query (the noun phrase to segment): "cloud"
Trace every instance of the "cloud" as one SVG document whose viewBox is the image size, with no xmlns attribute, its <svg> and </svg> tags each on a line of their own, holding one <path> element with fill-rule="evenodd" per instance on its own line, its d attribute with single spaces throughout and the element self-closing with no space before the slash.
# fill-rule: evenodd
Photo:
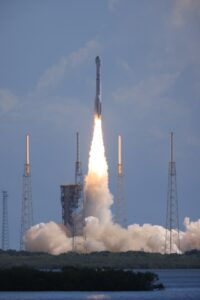
<svg viewBox="0 0 200 300">
<path fill-rule="evenodd" d="M 115 10 L 118 5 L 120 1 L 121 0 L 108 0 L 108 9 L 112 12 Z"/>
<path fill-rule="evenodd" d="M 199 20 L 200 16 L 200 1 L 198 0 L 177 0 L 172 3 L 174 4 L 171 19 L 171 25 L 176 28 L 178 29 L 184 27 L 189 20 L 192 21 L 196 18 L 195 17 Z"/>
<path fill-rule="evenodd" d="M 143 111 L 145 111 L 157 107 L 159 101 L 161 97 L 167 98 L 165 96 L 166 93 L 174 83 L 178 77 L 180 73 L 166 74 L 159 75 L 150 77 L 145 80 L 139 82 L 138 84 L 122 87 L 117 90 L 113 93 L 113 97 L 114 101 L 120 104 L 130 105 L 134 103 L 135 106 Z"/>
<path fill-rule="evenodd" d="M 83 102 L 81 102 L 74 98 L 75 99 L 64 97 L 62 98 L 56 98 L 56 101 L 54 102 L 47 103 L 47 105 L 44 105 L 42 109 L 43 119 L 47 122 L 54 123 L 54 125 L 61 126 L 61 127 L 66 126 L 66 122 L 68 122 L 72 125 L 77 126 L 77 119 L 73 117 L 79 115 L 79 120 L 83 120 L 88 117 L 88 110 L 86 106 Z"/>
<path fill-rule="evenodd" d="M 117 63 L 123 70 L 127 71 L 131 71 L 132 69 L 129 63 L 126 61 L 122 59 L 117 59 Z"/>
<path fill-rule="evenodd" d="M 17 106 L 18 102 L 19 102 L 17 98 L 10 90 L 6 89 L 0 89 L 0 111 L 4 113 L 6 113 L 12 110 Z"/>
<path fill-rule="evenodd" d="M 59 126 L 65 124 L 66 124 L 66 115 L 72 123 L 73 116 L 77 114 L 77 111 L 82 116 L 86 116 L 88 112 L 85 103 L 78 98 L 70 95 L 59 96 L 59 91 L 55 89 L 55 93 L 48 93 L 51 87 L 56 88 L 57 84 L 68 74 L 69 75 L 88 60 L 97 55 L 100 48 L 99 43 L 93 39 L 86 43 L 80 48 L 57 61 L 53 66 L 49 67 L 39 79 L 36 88 L 19 98 L 9 89 L 0 88 L 0 114 L 6 114 L 6 117 L 15 118 L 23 120 L 32 120 L 38 118 L 39 114 L 41 122 L 48 122 L 53 123 Z"/>
<path fill-rule="evenodd" d="M 193 131 L 193 135 L 191 135 L 187 136 L 187 141 L 188 145 L 196 147 L 200 147 L 200 140 L 199 136 L 195 136 Z"/>
<path fill-rule="evenodd" d="M 62 58 L 56 63 L 48 69 L 45 72 L 39 80 L 38 84 L 37 89 L 42 89 L 56 86 L 57 83 L 64 77 L 66 73 L 69 73 L 72 69 L 77 67 L 84 63 L 88 58 L 94 55 L 94 51 L 96 53 L 99 48 L 99 43 L 95 40 L 89 40 L 84 46 L 68 55 L 68 56 Z"/>
</svg>

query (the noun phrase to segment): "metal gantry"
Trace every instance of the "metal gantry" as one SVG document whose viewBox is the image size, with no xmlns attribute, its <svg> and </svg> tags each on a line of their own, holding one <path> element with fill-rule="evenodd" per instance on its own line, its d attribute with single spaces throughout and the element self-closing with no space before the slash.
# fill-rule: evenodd
<svg viewBox="0 0 200 300">
<path fill-rule="evenodd" d="M 176 164 L 173 159 L 173 132 L 171 132 L 170 135 L 170 159 L 168 169 L 168 185 L 167 202 L 166 223 L 165 249 L 165 253 L 171 254 L 172 253 L 176 250 L 172 247 L 175 243 L 179 250 L 180 250 L 179 224 L 178 202 L 177 190 L 176 173 Z"/>
<path fill-rule="evenodd" d="M 21 222 L 20 243 L 20 250 L 24 250 L 25 249 L 24 242 L 24 237 L 25 233 L 33 224 L 33 217 L 32 196 L 31 178 L 30 163 L 29 142 L 29 136 L 27 133 L 26 138 L 26 161 L 24 165 L 23 183 L 22 200 Z"/>
<path fill-rule="evenodd" d="M 115 218 L 115 222 L 126 228 L 127 226 L 126 206 L 126 202 L 124 188 L 124 179 L 123 172 L 122 153 L 122 140 L 121 135 L 118 135 L 118 155 L 117 174 L 117 187 L 116 202 L 115 209 L 116 207 Z"/>
<path fill-rule="evenodd" d="M 62 216 L 62 221 L 65 226 L 70 230 L 72 239 L 72 251 L 77 251 L 77 243 L 78 241 L 76 237 L 83 235 L 83 222 L 84 216 L 83 201 L 84 203 L 83 196 L 83 180 L 81 162 L 79 156 L 79 135 L 77 131 L 76 138 L 76 151 L 75 174 L 75 184 L 60 185 L 61 190 L 61 194 Z"/>
<path fill-rule="evenodd" d="M 7 191 L 2 191 L 3 201 L 3 207 L 2 205 L 3 210 L 2 221 L 2 248 L 4 251 L 9 249 L 9 234 L 8 217 L 8 195 Z"/>
<path fill-rule="evenodd" d="M 76 237 L 78 235 L 83 235 L 84 217 L 84 203 L 83 182 L 82 165 L 80 160 L 79 149 L 79 134 L 77 131 L 76 136 L 76 153 L 75 172 L 75 184 L 77 185 L 78 191 L 77 195 L 78 199 L 78 209 L 75 214 L 74 218 L 74 222 L 73 227 L 74 225 L 73 234 L 73 250 L 76 251 L 77 242 Z"/>
</svg>

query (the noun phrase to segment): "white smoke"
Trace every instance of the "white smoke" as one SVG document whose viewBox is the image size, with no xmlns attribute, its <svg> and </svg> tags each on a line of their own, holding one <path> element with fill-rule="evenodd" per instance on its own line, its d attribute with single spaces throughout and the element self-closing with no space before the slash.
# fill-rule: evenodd
<svg viewBox="0 0 200 300">
<path fill-rule="evenodd" d="M 186 228 L 186 232 L 182 235 L 181 240 L 181 250 L 185 252 L 193 249 L 197 249 L 200 250 L 200 219 L 195 222 L 190 222 L 190 220 L 187 216 L 184 220 L 184 224 Z"/>
<path fill-rule="evenodd" d="M 165 245 L 165 238 L 166 230 L 164 227 L 150 224 L 145 224 L 141 226 L 137 224 L 130 225 L 126 230 L 117 224 L 110 223 L 108 224 L 101 224 L 97 217 L 88 217 L 86 220 L 86 225 L 84 229 L 85 238 L 80 236 L 75 238 L 76 246 L 76 250 L 80 252 L 107 251 L 117 252 L 136 251 L 141 251 L 158 253 L 164 253 Z M 26 248 L 28 251 L 39 252 L 47 252 L 53 254 L 65 253 L 72 250 L 72 238 L 71 238 L 68 230 L 64 226 L 50 221 L 49 223 L 36 225 L 26 232 L 25 239 Z M 194 249 L 200 250 L 200 219 L 195 222 L 190 222 L 189 218 L 185 218 L 186 232 L 180 232 L 180 243 L 182 252 L 188 251 Z M 172 244 L 172 252 L 181 252 L 176 243 Z"/>
<path fill-rule="evenodd" d="M 44 224 L 46 223 L 41 223 L 36 225 L 32 227 L 27 231 L 25 235 L 24 240 L 26 246 L 26 250 L 36 252 L 47 252 L 53 254 L 58 254 L 70 251 L 72 248 L 72 240 L 68 238 L 69 234 L 68 230 L 67 229 L 64 225 L 60 224 L 56 224 L 56 223 L 51 221 L 51 222 Z"/>
<path fill-rule="evenodd" d="M 98 218 L 98 221 L 102 224 L 108 224 L 112 222 L 112 216 L 110 208 L 113 202 L 113 198 L 109 190 L 108 185 L 108 181 L 107 176 L 103 177 L 99 177 L 93 173 L 89 173 L 91 174 L 88 174 L 85 180 L 85 217 L 89 217 L 92 216 Z"/>
</svg>

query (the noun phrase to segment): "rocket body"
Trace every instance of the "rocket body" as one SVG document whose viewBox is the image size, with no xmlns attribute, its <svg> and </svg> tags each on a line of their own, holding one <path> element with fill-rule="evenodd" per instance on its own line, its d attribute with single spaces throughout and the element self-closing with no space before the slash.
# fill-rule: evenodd
<svg viewBox="0 0 200 300">
<path fill-rule="evenodd" d="M 95 105 L 95 116 L 98 116 L 96 117 L 101 118 L 101 102 L 100 85 L 100 62 L 101 64 L 100 59 L 98 55 L 95 60 L 96 64 L 96 88 Z"/>
</svg>

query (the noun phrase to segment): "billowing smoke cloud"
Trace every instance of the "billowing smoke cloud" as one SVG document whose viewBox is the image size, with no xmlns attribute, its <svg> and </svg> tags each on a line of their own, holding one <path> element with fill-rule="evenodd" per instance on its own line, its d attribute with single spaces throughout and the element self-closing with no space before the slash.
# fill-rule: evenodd
<svg viewBox="0 0 200 300">
<path fill-rule="evenodd" d="M 98 177 L 94 174 L 88 174 L 88 175 L 85 180 L 85 217 L 93 216 L 94 217 L 98 218 L 99 222 L 102 224 L 108 224 L 111 222 L 112 218 L 110 207 L 113 202 L 112 196 L 109 191 L 107 183 L 105 179 L 106 178 L 100 178 Z"/>
<path fill-rule="evenodd" d="M 165 234 L 166 232 L 164 227 L 150 224 L 145 224 L 141 226 L 137 224 L 131 225 L 126 230 L 117 224 L 112 223 L 105 225 L 100 224 L 98 218 L 92 217 L 88 217 L 86 220 L 86 225 L 84 229 L 86 238 L 80 236 L 76 238 L 76 250 L 81 252 L 106 251 L 120 252 L 131 251 L 139 251 L 164 253 L 165 245 Z M 49 223 L 36 225 L 26 232 L 25 239 L 26 249 L 29 251 L 41 251 L 56 254 L 64 253 L 72 250 L 72 239 L 68 231 L 64 226 L 50 221 Z M 195 249 L 200 250 L 200 220 L 190 223 L 189 218 L 185 218 L 186 232 L 180 232 L 180 241 L 181 249 L 183 252 Z M 172 252 L 181 252 L 176 243 L 174 243 L 172 247 Z"/>
<path fill-rule="evenodd" d="M 113 198 L 109 190 L 108 183 L 108 168 L 105 156 L 101 124 L 101 119 L 96 118 L 91 148 L 89 158 L 89 162 L 88 173 L 85 179 L 85 203 L 84 207 L 85 225 L 83 230 L 84 234 L 75 238 L 76 246 L 76 250 L 81 252 L 104 251 L 106 250 L 115 252 L 134 251 L 157 252 L 164 253 L 165 249 L 165 243 L 166 229 L 161 226 L 146 224 L 142 226 L 136 224 L 128 226 L 127 230 L 112 222 L 111 206 L 113 202 Z M 70 231 L 64 226 L 50 221 L 49 223 L 36 225 L 26 232 L 25 239 L 26 249 L 30 251 L 42 251 L 54 254 L 64 253 L 72 250 L 72 239 Z M 181 250 L 175 239 L 173 239 L 172 252 L 180 253 L 181 251 L 185 251 L 193 249 L 200 249 L 200 219 L 196 222 L 190 222 L 189 218 L 185 218 L 184 224 L 186 228 L 186 232 L 180 232 L 180 240 Z M 174 230 L 173 235 L 177 234 Z"/>
<path fill-rule="evenodd" d="M 68 230 L 65 226 L 61 224 L 57 224 L 53 222 L 48 222 L 50 223 L 42 223 L 34 226 L 26 232 L 25 236 L 25 240 L 26 250 L 36 252 L 40 251 L 47 252 L 53 254 L 58 254 L 70 251 L 72 248 L 72 243 L 71 239 L 68 238 L 69 234 Z"/>
<path fill-rule="evenodd" d="M 183 252 L 188 251 L 193 249 L 197 249 L 200 250 L 200 218 L 198 221 L 194 222 L 190 222 L 190 220 L 187 216 L 184 221 L 185 226 L 186 228 L 186 232 L 182 234 L 181 243 L 181 249 Z"/>
</svg>

